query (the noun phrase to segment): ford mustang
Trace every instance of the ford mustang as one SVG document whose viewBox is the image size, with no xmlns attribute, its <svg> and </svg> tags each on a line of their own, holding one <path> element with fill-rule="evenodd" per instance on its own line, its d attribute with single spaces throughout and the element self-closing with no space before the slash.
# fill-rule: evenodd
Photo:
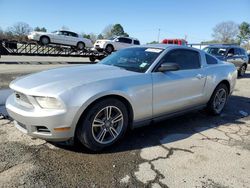
<svg viewBox="0 0 250 188">
<path fill-rule="evenodd" d="M 221 61 L 203 51 L 183 46 L 159 44 L 155 45 L 136 46 L 117 51 L 94 65 L 81 65 L 49 70 L 19 78 L 11 83 L 10 88 L 15 91 L 6 102 L 7 111 L 14 120 L 15 126 L 22 132 L 34 137 L 52 141 L 65 141 L 74 138 L 78 139 L 81 143 L 92 150 L 100 150 L 118 141 L 128 129 L 147 124 L 153 121 L 158 121 L 190 111 L 205 108 L 212 114 L 217 115 L 221 113 L 230 95 L 234 89 L 237 76 L 237 70 L 233 64 Z"/>
</svg>

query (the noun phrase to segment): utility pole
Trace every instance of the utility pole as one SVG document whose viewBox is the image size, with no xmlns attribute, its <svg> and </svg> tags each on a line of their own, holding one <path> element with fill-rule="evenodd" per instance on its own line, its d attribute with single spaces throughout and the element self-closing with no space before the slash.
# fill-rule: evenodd
<svg viewBox="0 0 250 188">
<path fill-rule="evenodd" d="M 157 40 L 160 44 L 160 33 L 161 29 L 159 27 L 158 32 L 158 40 Z"/>
</svg>

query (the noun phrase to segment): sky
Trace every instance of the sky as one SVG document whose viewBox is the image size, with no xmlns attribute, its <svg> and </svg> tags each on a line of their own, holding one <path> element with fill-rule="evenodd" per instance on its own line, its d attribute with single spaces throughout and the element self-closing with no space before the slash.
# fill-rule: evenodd
<svg viewBox="0 0 250 188">
<path fill-rule="evenodd" d="M 233 21 L 238 24 L 242 23 L 243 21 L 250 22 L 250 0 L 104 0 L 14 0 L 0 0 L 0 28 L 5 29 L 18 22 L 26 22 L 32 27 L 45 27 L 49 31 L 53 31 L 65 26 L 78 33 L 93 33 L 98 34 L 102 32 L 106 25 L 119 23 L 123 26 L 125 31 L 131 36 L 140 39 L 141 43 L 145 43 L 157 40 L 160 28 L 160 40 L 167 38 L 185 38 L 186 35 L 188 43 L 198 43 L 202 41 L 211 40 L 212 38 L 211 34 L 215 25 L 224 21 Z"/>
</svg>

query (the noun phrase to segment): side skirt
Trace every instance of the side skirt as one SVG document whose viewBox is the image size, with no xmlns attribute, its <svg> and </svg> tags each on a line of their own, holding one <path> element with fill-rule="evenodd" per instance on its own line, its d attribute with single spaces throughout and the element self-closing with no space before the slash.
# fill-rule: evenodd
<svg viewBox="0 0 250 188">
<path fill-rule="evenodd" d="M 137 128 L 144 126 L 151 125 L 149 124 L 155 123 L 168 119 L 175 117 L 180 116 L 184 114 L 189 113 L 193 111 L 197 111 L 205 108 L 207 106 L 205 105 L 201 105 L 199 106 L 198 106 L 190 108 L 180 111 L 172 113 L 165 114 L 151 118 L 152 119 L 143 120 L 135 122 L 133 122 L 132 129 Z"/>
</svg>

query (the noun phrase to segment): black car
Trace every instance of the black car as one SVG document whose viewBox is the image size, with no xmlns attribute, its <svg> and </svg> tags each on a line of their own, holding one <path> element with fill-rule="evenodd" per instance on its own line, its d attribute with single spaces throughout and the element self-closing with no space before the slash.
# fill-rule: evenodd
<svg viewBox="0 0 250 188">
<path fill-rule="evenodd" d="M 237 67 L 239 76 L 243 76 L 245 73 L 246 72 L 249 59 L 249 57 L 245 49 L 235 45 L 211 45 L 209 46 L 204 48 L 203 50 L 211 54 L 221 60 L 233 63 L 236 67 Z"/>
</svg>

